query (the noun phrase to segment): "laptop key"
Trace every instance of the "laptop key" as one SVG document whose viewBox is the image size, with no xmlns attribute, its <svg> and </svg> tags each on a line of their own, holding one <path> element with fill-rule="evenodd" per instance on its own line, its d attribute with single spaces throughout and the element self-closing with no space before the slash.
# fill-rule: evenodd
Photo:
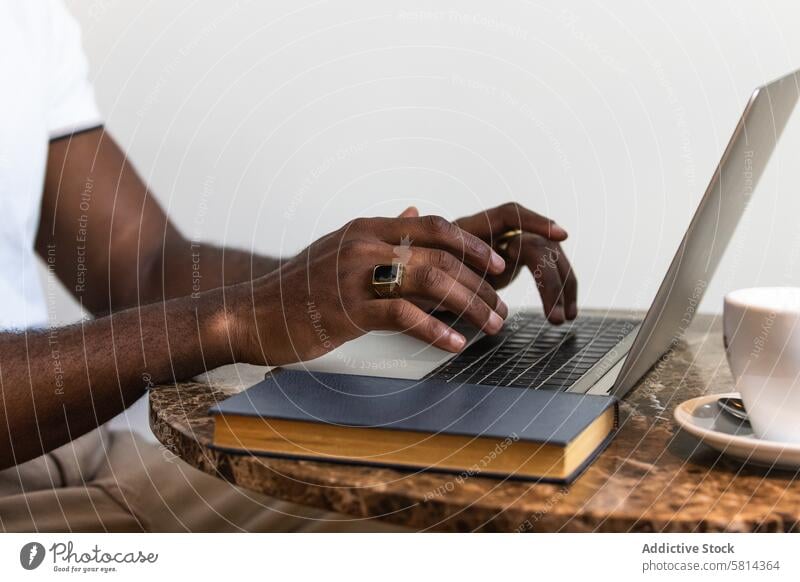
<svg viewBox="0 0 800 582">
<path fill-rule="evenodd" d="M 467 382 L 535 389 L 566 390 L 601 359 L 634 327 L 629 321 L 604 318 L 584 318 L 558 328 L 551 327 L 541 315 L 530 313 L 524 313 L 514 318 L 514 325 L 508 325 L 496 336 L 486 336 L 428 375 L 452 382 Z"/>
</svg>

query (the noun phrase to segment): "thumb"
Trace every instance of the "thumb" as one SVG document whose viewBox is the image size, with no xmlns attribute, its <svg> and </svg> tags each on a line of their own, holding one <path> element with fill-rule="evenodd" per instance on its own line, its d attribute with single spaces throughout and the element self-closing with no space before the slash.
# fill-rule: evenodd
<svg viewBox="0 0 800 582">
<path fill-rule="evenodd" d="M 398 217 L 401 218 L 412 218 L 419 217 L 419 213 L 418 209 L 414 206 L 410 206 L 401 213 Z"/>
</svg>

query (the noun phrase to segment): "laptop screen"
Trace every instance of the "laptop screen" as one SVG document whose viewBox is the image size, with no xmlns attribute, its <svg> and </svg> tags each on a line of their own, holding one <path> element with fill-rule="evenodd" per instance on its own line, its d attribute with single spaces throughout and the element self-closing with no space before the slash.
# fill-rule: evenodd
<svg viewBox="0 0 800 582">
<path fill-rule="evenodd" d="M 617 397 L 626 394 L 636 383 L 662 356 L 667 355 L 685 333 L 770 157 L 798 99 L 800 76 L 800 70 L 757 89 L 751 97 L 704 195 L 630 350 L 612 391 Z"/>
</svg>

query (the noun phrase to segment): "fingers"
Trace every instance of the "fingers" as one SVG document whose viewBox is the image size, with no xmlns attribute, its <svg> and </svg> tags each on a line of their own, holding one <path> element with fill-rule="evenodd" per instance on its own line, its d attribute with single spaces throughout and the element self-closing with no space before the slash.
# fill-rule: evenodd
<svg viewBox="0 0 800 582">
<path fill-rule="evenodd" d="M 558 246 L 548 242 L 543 238 L 532 235 L 522 235 L 511 242 L 508 247 L 509 256 L 515 263 L 519 261 L 526 265 L 532 274 L 542 300 L 545 315 L 552 324 L 561 324 L 566 320 L 565 297 L 565 288 L 559 267 L 559 260 L 563 255 Z"/>
<path fill-rule="evenodd" d="M 444 350 L 452 352 L 460 352 L 466 344 L 464 336 L 452 329 L 447 325 L 404 299 L 377 299 L 367 302 L 365 309 L 365 317 L 367 324 L 367 329 L 376 330 L 392 330 L 404 333 Z"/>
<path fill-rule="evenodd" d="M 348 226 L 355 232 L 367 231 L 390 244 L 402 244 L 407 241 L 417 246 L 442 249 L 447 251 L 482 273 L 497 274 L 503 272 L 505 265 L 503 258 L 494 251 L 488 243 L 439 216 L 425 216 L 414 218 L 401 218 L 391 219 L 381 218 L 357 219 Z"/>
<path fill-rule="evenodd" d="M 408 265 L 412 267 L 431 266 L 442 271 L 484 302 L 504 319 L 508 316 L 508 308 L 496 291 L 487 281 L 448 252 L 436 249 L 420 248 L 414 248 Z"/>
<path fill-rule="evenodd" d="M 431 305 L 435 308 L 447 310 L 464 319 L 488 334 L 496 334 L 502 327 L 509 310 L 491 286 L 472 270 L 448 252 L 437 249 L 415 248 L 408 249 L 409 255 L 403 262 L 405 266 L 405 273 L 398 292 L 404 299 L 413 300 L 418 305 Z M 338 255 L 344 262 L 340 264 L 348 273 L 355 266 L 389 263 L 396 259 L 397 249 L 391 245 L 378 241 L 351 240 L 343 245 Z M 353 299 L 354 293 L 348 291 L 345 302 Z M 375 323 L 370 320 L 367 325 Z"/>
<path fill-rule="evenodd" d="M 460 227 L 485 240 L 493 240 L 507 231 L 516 229 L 540 235 L 550 240 L 559 242 L 565 240 L 568 236 L 566 231 L 552 220 L 534 212 L 517 203 L 511 202 L 497 207 L 456 221 Z"/>
<path fill-rule="evenodd" d="M 404 298 L 419 298 L 434 302 L 437 306 L 465 319 L 486 333 L 493 335 L 500 331 L 503 325 L 504 319 L 485 301 L 475 292 L 467 288 L 445 272 L 430 265 L 414 266 L 407 267 L 401 293 Z"/>
</svg>

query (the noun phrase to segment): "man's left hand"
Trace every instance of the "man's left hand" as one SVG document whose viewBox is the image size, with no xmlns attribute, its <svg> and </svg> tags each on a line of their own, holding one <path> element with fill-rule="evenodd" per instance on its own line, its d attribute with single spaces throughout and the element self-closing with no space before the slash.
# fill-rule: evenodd
<svg viewBox="0 0 800 582">
<path fill-rule="evenodd" d="M 504 253 L 506 260 L 506 269 L 501 275 L 488 277 L 490 282 L 497 289 L 507 286 L 516 277 L 523 266 L 527 267 L 532 274 L 542 300 L 545 314 L 551 323 L 560 324 L 577 316 L 577 281 L 572 268 L 559 243 L 567 238 L 567 232 L 552 220 L 536 213 L 516 203 L 509 203 L 454 221 L 461 228 L 495 246 L 502 235 L 512 230 L 522 230 L 521 234 L 510 239 Z"/>
</svg>

